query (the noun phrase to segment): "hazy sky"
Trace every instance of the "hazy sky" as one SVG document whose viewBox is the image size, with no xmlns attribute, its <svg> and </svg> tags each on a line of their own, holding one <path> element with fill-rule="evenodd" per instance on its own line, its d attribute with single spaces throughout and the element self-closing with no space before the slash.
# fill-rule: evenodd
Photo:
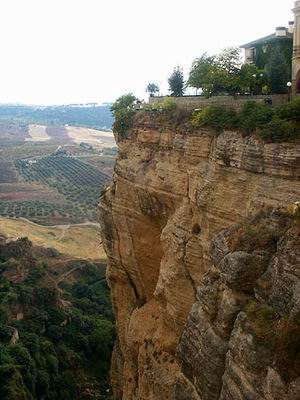
<svg viewBox="0 0 300 400">
<path fill-rule="evenodd" d="M 182 66 L 186 75 L 193 59 L 204 52 L 216 52 L 227 46 L 236 46 L 273 32 L 276 26 L 285 26 L 292 17 L 291 9 L 295 1 L 288 0 L 107 0 L 0 0 L 0 34 L 1 46 L 0 69 L 0 102 L 15 102 L 37 104 L 57 104 L 79 102 L 100 102 L 111 101 L 121 94 L 132 92 L 139 96 L 145 96 L 144 89 L 149 81 L 157 82 L 163 90 L 167 90 L 166 82 L 175 65 Z"/>
</svg>

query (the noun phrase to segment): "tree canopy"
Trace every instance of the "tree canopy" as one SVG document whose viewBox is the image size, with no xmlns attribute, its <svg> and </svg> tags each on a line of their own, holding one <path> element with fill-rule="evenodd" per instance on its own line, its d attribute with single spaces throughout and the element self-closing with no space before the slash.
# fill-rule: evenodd
<svg viewBox="0 0 300 400">
<path fill-rule="evenodd" d="M 154 83 L 149 83 L 146 88 L 146 93 L 147 91 L 150 95 L 151 96 L 155 95 L 155 93 L 158 93 L 160 89 L 159 90 L 159 86 Z"/>
<path fill-rule="evenodd" d="M 134 95 L 130 93 L 122 96 L 118 98 L 114 104 L 112 105 L 111 110 L 114 114 L 115 120 L 113 127 L 114 132 L 119 134 L 124 137 L 125 137 L 132 124 L 134 116 L 135 111 L 134 106 L 136 99 Z"/>
<path fill-rule="evenodd" d="M 184 93 L 185 85 L 183 73 L 182 69 L 180 67 L 176 67 L 171 75 L 168 79 L 169 87 L 169 91 L 171 92 L 171 96 L 176 96 L 174 97 L 182 96 Z"/>
<path fill-rule="evenodd" d="M 202 90 L 205 95 L 210 95 L 224 93 L 235 94 L 239 87 L 239 74 L 242 63 L 239 49 L 235 48 L 226 48 L 219 54 L 211 56 L 205 53 L 193 62 L 188 82 L 188 85 Z"/>
<path fill-rule="evenodd" d="M 266 70 L 261 70 L 253 64 L 242 64 L 240 52 L 239 48 L 226 48 L 219 54 L 211 56 L 206 53 L 202 54 L 200 58 L 197 59 L 193 62 L 188 81 L 188 86 L 203 90 L 202 91 L 205 96 L 224 94 L 250 93 L 258 94 L 264 91 L 269 85 L 268 74 Z"/>
<path fill-rule="evenodd" d="M 86 387 L 91 390 L 90 398 L 107 400 L 112 397 L 108 394 L 110 361 L 114 339 L 114 326 L 109 291 L 104 279 L 104 269 L 99 265 L 87 262 L 77 275 L 75 283 L 64 282 L 59 290 L 55 287 L 45 287 L 45 281 L 48 277 L 48 265 L 36 264 L 32 260 L 33 264 L 29 266 L 29 275 L 23 282 L 12 283 L 0 273 L 0 304 L 9 316 L 9 321 L 0 320 L 0 399 L 15 400 L 32 400 L 36 399 L 53 400 L 77 400 L 85 398 Z M 24 317 L 21 321 L 13 318 L 12 309 L 23 309 Z M 19 334 L 17 342 L 12 342 L 12 334 L 15 329 Z M 68 306 L 62 306 L 62 299 L 68 299 Z M 4 268 L 9 269 L 11 261 L 7 260 Z M 26 299 L 22 296 L 24 292 L 28 293 Z"/>
</svg>

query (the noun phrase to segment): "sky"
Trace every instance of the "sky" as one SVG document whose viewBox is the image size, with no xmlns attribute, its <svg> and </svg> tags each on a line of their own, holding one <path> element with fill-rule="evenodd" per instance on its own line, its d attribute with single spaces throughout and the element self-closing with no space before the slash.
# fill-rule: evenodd
<svg viewBox="0 0 300 400">
<path fill-rule="evenodd" d="M 100 103 L 113 101 L 122 94 L 131 92 L 141 98 L 146 98 L 145 88 L 149 82 L 156 82 L 160 87 L 162 93 L 167 94 L 167 79 L 176 65 L 182 66 L 186 77 L 193 60 L 205 52 L 215 53 L 226 47 L 239 45 L 274 32 L 276 26 L 286 26 L 293 17 L 291 10 L 294 0 L 116 0 L 0 0 L 0 103 L 49 104 L 61 104 L 95 102 Z"/>
</svg>

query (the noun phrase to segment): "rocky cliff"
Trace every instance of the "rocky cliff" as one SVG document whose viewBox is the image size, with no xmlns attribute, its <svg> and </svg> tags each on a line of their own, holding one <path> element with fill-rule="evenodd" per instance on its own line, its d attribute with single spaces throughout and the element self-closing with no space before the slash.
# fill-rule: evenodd
<svg viewBox="0 0 300 400">
<path fill-rule="evenodd" d="M 189 131 L 182 126 L 172 127 L 148 116 L 136 119 L 134 126 L 126 138 L 117 137 L 119 152 L 112 185 L 102 196 L 100 214 L 103 230 L 103 238 L 109 262 L 107 277 L 112 291 L 113 306 L 117 322 L 118 340 L 113 354 L 112 382 L 116 399 L 133 400 L 176 400 L 300 399 L 300 225 L 288 208 L 300 198 L 300 144 L 265 144 L 254 135 L 245 137 L 239 132 L 226 131 L 218 135 L 206 129 Z"/>
</svg>

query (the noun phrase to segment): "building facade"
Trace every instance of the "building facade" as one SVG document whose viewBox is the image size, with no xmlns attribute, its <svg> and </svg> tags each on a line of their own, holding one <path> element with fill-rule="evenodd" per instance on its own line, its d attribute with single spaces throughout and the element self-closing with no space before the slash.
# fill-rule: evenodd
<svg viewBox="0 0 300 400">
<path fill-rule="evenodd" d="M 244 48 L 245 58 L 245 62 L 248 63 L 255 64 L 259 69 L 264 69 L 266 65 L 270 58 L 272 49 L 276 46 L 280 48 L 280 52 L 284 54 L 287 64 L 291 71 L 292 63 L 293 44 L 294 28 L 294 21 L 290 21 L 288 28 L 284 27 L 277 27 L 275 33 L 269 35 L 250 42 L 245 44 L 239 47 Z"/>
<path fill-rule="evenodd" d="M 294 24 L 293 47 L 292 70 L 292 82 L 293 94 L 295 95 L 299 95 L 300 93 L 300 1 L 295 1 L 295 5 L 293 10 L 294 14 Z"/>
</svg>

